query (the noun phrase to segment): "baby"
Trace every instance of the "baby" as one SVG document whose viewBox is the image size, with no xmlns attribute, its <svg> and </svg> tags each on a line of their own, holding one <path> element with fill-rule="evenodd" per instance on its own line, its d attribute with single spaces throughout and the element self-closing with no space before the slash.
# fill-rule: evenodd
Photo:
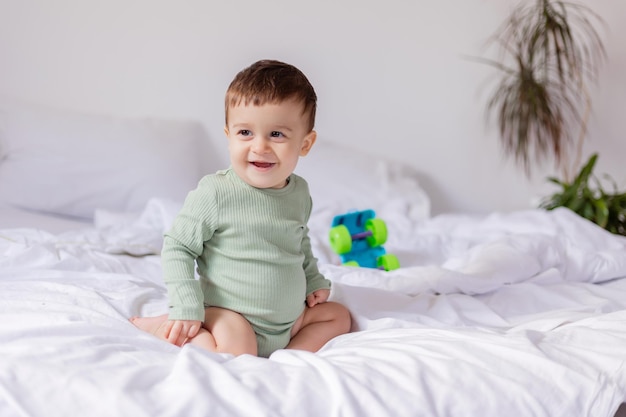
<svg viewBox="0 0 626 417">
<path fill-rule="evenodd" d="M 331 283 L 318 271 L 317 260 L 312 253 L 307 224 L 312 208 L 312 202 L 306 181 L 293 173 L 300 157 L 306 156 L 316 141 L 314 126 L 317 96 L 306 76 L 294 66 L 277 61 L 262 60 L 238 73 L 227 90 L 225 104 L 225 133 L 228 139 L 231 167 L 204 177 L 186 199 L 171 228 L 165 235 L 162 253 L 163 272 L 169 299 L 169 315 L 130 319 L 136 326 L 179 346 L 190 343 L 215 352 L 268 356 L 279 348 L 298 349 L 315 352 L 333 337 L 349 332 L 351 324 L 350 314 L 342 304 L 328 301 Z M 200 279 L 195 279 L 195 265 Z"/>
</svg>

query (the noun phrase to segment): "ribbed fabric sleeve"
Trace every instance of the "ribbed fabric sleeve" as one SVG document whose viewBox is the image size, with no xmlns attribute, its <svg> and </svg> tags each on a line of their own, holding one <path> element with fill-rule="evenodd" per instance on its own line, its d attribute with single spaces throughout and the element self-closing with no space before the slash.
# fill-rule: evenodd
<svg viewBox="0 0 626 417">
<path fill-rule="evenodd" d="M 230 169 L 203 178 L 196 189 L 189 194 L 171 229 L 166 234 L 162 253 L 164 276 L 170 301 L 170 319 L 204 320 L 204 305 L 227 308 L 241 313 L 255 325 L 269 328 L 273 325 L 293 322 L 302 312 L 306 295 L 318 289 L 330 287 L 330 283 L 318 270 L 317 261 L 312 253 L 307 224 L 312 208 L 312 204 L 306 181 L 293 173 L 288 185 L 281 189 L 258 189 L 247 185 Z M 199 279 L 195 279 L 194 268 L 196 263 Z"/>
</svg>

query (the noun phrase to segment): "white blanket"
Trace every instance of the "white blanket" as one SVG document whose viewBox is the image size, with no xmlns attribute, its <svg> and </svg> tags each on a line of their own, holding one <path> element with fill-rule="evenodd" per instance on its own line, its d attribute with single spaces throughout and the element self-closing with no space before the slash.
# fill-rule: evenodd
<svg viewBox="0 0 626 417">
<path fill-rule="evenodd" d="M 479 217 L 441 216 L 414 224 L 404 216 L 386 217 L 391 236 L 385 248 L 399 257 L 402 268 L 392 272 L 338 266 L 326 242 L 331 213 L 316 212 L 310 221 L 312 241 L 323 273 L 333 281 L 332 298 L 348 306 L 354 319 L 353 332 L 330 341 L 319 353 L 279 350 L 268 359 L 208 353 L 189 345 L 179 348 L 136 329 L 127 319 L 134 315 L 156 315 L 167 311 L 158 253 L 163 232 L 179 206 L 155 199 L 137 220 L 100 212 L 98 227 L 55 235 L 32 229 L 0 229 L 0 416 L 374 416 L 612 416 L 626 397 L 626 238 L 614 236 L 564 209 L 548 212 L 537 210 Z"/>
</svg>

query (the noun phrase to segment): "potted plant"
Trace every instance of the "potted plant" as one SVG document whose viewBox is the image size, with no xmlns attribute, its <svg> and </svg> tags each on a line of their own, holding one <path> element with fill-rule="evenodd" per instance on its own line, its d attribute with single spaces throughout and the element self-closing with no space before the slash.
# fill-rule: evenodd
<svg viewBox="0 0 626 417">
<path fill-rule="evenodd" d="M 541 203 L 541 207 L 549 210 L 559 207 L 567 207 L 583 217 L 594 222 L 612 233 L 626 235 L 626 193 L 618 191 L 614 183 L 612 191 L 606 191 L 597 179 L 592 177 L 593 169 L 597 159 L 597 154 L 593 154 L 574 179 L 568 182 L 562 181 L 554 177 L 548 179 L 560 187 L 560 189 Z M 593 179 L 595 184 L 590 184 Z"/>
<path fill-rule="evenodd" d="M 563 179 L 549 178 L 562 189 L 541 204 L 546 209 L 566 206 L 606 228 L 610 219 L 622 225 L 611 228 L 614 232 L 624 234 L 626 211 L 626 196 L 617 192 L 607 193 L 596 180 L 596 189 L 590 181 L 597 157 L 596 153 L 581 167 L 582 150 L 592 105 L 588 87 L 597 80 L 600 67 L 607 58 L 603 42 L 595 25 L 604 23 L 600 16 L 584 5 L 556 0 L 521 0 L 488 42 L 498 47 L 498 59 L 477 59 L 496 68 L 501 76 L 487 104 L 488 113 L 496 116 L 499 133 L 505 153 L 515 158 L 529 176 L 532 166 L 553 160 Z"/>
</svg>

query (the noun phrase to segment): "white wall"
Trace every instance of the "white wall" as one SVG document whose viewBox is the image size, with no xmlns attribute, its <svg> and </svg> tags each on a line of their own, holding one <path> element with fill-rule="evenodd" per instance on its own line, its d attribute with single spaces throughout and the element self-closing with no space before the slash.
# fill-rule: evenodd
<svg viewBox="0 0 626 417">
<path fill-rule="evenodd" d="M 160 116 L 203 120 L 212 139 L 220 144 L 223 139 L 223 94 L 234 73 L 260 58 L 282 59 L 303 69 L 316 88 L 319 98 L 317 128 L 320 140 L 335 141 L 410 163 L 423 174 L 423 186 L 432 197 L 434 213 L 454 211 L 479 212 L 528 208 L 533 198 L 553 190 L 543 179 L 551 170 L 538 171 L 530 180 L 509 160 L 503 159 L 494 127 L 485 124 L 485 84 L 494 73 L 489 67 L 466 60 L 463 55 L 481 55 L 483 44 L 508 12 L 513 0 L 322 0 L 314 1 L 274 0 L 185 0 L 175 1 L 153 0 L 0 0 L 0 93 L 32 101 L 86 111 L 136 116 Z M 615 0 L 586 0 L 607 22 L 611 32 L 605 37 L 609 60 L 594 91 L 594 112 L 586 152 L 600 151 L 598 173 L 610 173 L 621 186 L 626 186 L 626 168 L 622 161 L 626 153 L 626 24 L 626 2 Z"/>
</svg>

